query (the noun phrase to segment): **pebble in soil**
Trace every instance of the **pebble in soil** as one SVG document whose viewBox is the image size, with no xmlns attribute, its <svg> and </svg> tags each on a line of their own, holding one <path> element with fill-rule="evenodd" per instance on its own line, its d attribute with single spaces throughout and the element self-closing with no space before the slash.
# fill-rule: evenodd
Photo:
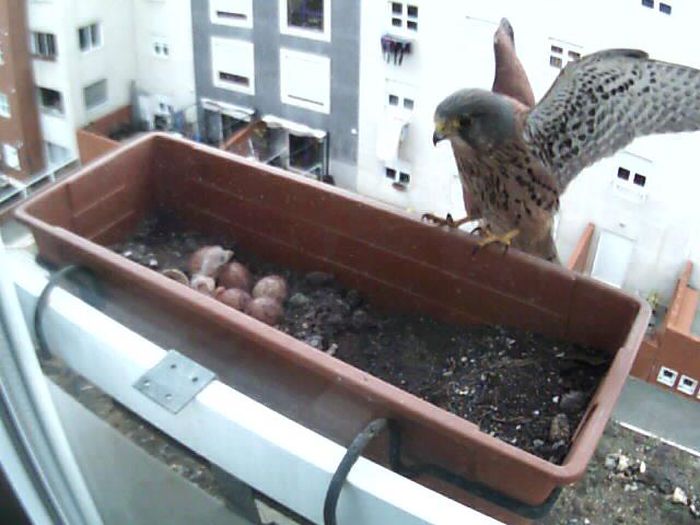
<svg viewBox="0 0 700 525">
<path fill-rule="evenodd" d="M 599 351 L 549 339 L 532 333 L 499 327 L 447 325 L 422 316 L 393 315 L 374 308 L 357 291 L 345 289 L 330 275 L 322 272 L 301 273 L 261 260 L 237 247 L 234 240 L 184 231 L 168 220 L 157 218 L 144 221 L 128 241 L 112 246 L 115 251 L 151 269 L 175 268 L 187 272 L 187 258 L 202 245 L 219 244 L 235 252 L 234 259 L 249 268 L 255 282 L 266 275 L 277 274 L 287 279 L 288 291 L 283 316 L 277 327 L 288 334 L 444 409 L 479 425 L 482 431 L 559 465 L 568 453 L 571 438 L 595 389 L 609 366 L 610 357 Z"/>
</svg>

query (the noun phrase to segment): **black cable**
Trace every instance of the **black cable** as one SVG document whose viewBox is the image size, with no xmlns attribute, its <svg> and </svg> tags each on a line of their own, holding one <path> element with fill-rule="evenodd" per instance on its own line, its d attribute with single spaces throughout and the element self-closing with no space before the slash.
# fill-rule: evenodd
<svg viewBox="0 0 700 525">
<path fill-rule="evenodd" d="M 82 268 L 76 265 L 69 265 L 62 268 L 51 275 L 46 285 L 39 296 L 34 311 L 33 323 L 40 357 L 45 359 L 50 357 L 48 346 L 42 323 L 43 314 L 48 302 L 51 291 L 69 274 Z"/>
<path fill-rule="evenodd" d="M 491 488 L 479 482 L 467 479 L 438 465 L 428 464 L 405 465 L 401 459 L 401 436 L 399 426 L 393 421 L 389 421 L 389 461 L 391 470 L 408 478 L 414 478 L 425 475 L 442 480 L 480 498 L 525 518 L 533 520 L 540 519 L 548 514 L 556 502 L 561 492 L 561 487 L 555 488 L 545 502 L 539 505 L 533 505 L 527 504 Z"/>
<path fill-rule="evenodd" d="M 387 420 L 383 418 L 372 420 L 352 441 L 332 478 L 328 487 L 325 499 L 323 512 L 325 525 L 336 525 L 336 509 L 341 490 L 351 469 L 369 442 L 387 426 Z"/>
</svg>

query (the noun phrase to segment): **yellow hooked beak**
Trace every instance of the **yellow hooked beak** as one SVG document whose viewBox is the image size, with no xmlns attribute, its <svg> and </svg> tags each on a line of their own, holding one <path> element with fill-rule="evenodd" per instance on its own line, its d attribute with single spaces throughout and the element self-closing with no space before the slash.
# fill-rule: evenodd
<svg viewBox="0 0 700 525">
<path fill-rule="evenodd" d="M 432 140 L 434 145 L 450 136 L 456 129 L 455 123 L 449 120 L 447 121 L 440 119 L 435 119 L 435 126 Z"/>
</svg>

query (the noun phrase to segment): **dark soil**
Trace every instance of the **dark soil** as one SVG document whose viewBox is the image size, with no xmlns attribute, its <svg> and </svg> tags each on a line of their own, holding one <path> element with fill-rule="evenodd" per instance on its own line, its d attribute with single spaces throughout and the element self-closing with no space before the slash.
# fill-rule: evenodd
<svg viewBox="0 0 700 525">
<path fill-rule="evenodd" d="M 368 305 L 358 291 L 345 289 L 330 275 L 318 272 L 304 274 L 263 261 L 237 247 L 234 239 L 208 238 L 196 233 L 182 231 L 171 221 L 162 219 L 146 220 L 130 240 L 111 247 L 120 254 L 155 270 L 174 268 L 186 271 L 188 256 L 201 246 L 215 243 L 235 251 L 235 259 L 247 266 L 256 279 L 271 274 L 279 274 L 287 279 L 289 294 L 279 329 L 311 345 L 478 425 L 484 431 L 518 447 L 557 464 L 561 463 L 568 452 L 571 438 L 596 387 L 609 366 L 609 357 L 601 352 L 525 332 L 499 327 L 470 327 L 447 325 L 424 317 L 391 315 Z"/>
</svg>

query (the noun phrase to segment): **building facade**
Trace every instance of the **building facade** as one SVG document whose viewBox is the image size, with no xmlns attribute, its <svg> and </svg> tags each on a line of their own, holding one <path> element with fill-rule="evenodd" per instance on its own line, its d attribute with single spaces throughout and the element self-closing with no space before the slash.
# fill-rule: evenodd
<svg viewBox="0 0 700 525">
<path fill-rule="evenodd" d="M 30 91 L 38 107 L 44 154 L 49 164 L 59 164 L 77 156 L 76 130 L 127 106 L 132 106 L 136 123 L 145 129 L 172 127 L 173 119 L 188 110 L 191 121 L 195 119 L 190 5 L 189 0 L 152 1 L 148 0 L 100 0 L 88 2 L 77 0 L 25 0 L 28 16 L 28 31 L 34 86 Z"/>
<path fill-rule="evenodd" d="M 700 67 L 700 58 L 688 41 L 700 12 L 698 3 L 685 1 L 633 0 L 611 3 L 599 0 L 583 3 L 539 2 L 535 13 L 530 3 L 505 0 L 486 2 L 443 0 L 437 2 L 420 0 L 375 2 L 362 1 L 361 71 L 357 191 L 406 209 L 443 215 L 449 211 L 456 219 L 464 214 L 461 189 L 450 146 L 446 142 L 432 147 L 433 111 L 443 97 L 463 87 L 490 89 L 494 79 L 493 36 L 501 17 L 507 17 L 514 27 L 517 52 L 528 74 L 537 100 L 543 96 L 566 63 L 584 54 L 607 48 L 634 48 L 646 50 L 653 58 Z M 566 191 L 558 218 L 557 243 L 562 260 L 567 260 L 588 223 L 596 225 L 590 258 L 584 271 L 606 282 L 645 297 L 656 297 L 668 304 L 679 274 L 687 260 L 700 264 L 700 208 L 694 203 L 700 190 L 694 153 L 700 146 L 700 132 L 640 138 L 618 154 L 585 170 Z M 700 287 L 700 272 L 692 274 L 691 284 Z"/>
<path fill-rule="evenodd" d="M 202 139 L 210 144 L 223 145 L 238 130 L 252 120 L 261 123 L 250 155 L 264 162 L 318 178 L 329 175 L 341 186 L 354 189 L 358 146 L 358 129 L 360 2 L 344 0 L 216 0 L 204 1 L 192 0 L 195 73 Z"/>
<path fill-rule="evenodd" d="M 25 0 L 1 0 L 0 5 L 0 173 L 21 180 L 42 169 L 44 162 L 38 112 L 35 100 L 33 78 L 30 61 L 29 36 L 27 30 Z"/>
</svg>

